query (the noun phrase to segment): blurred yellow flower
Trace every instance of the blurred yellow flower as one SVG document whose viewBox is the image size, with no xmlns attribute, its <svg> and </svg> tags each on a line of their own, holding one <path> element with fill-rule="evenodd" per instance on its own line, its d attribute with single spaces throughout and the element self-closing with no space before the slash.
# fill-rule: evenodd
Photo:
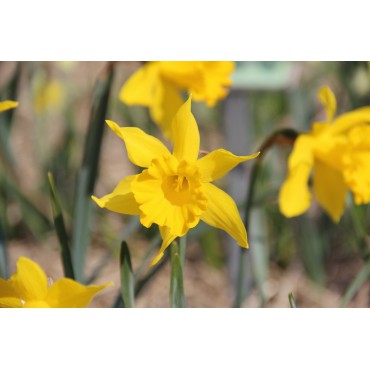
<svg viewBox="0 0 370 370">
<path fill-rule="evenodd" d="M 212 226 L 223 230 L 230 234 L 242 247 L 248 248 L 247 234 L 236 205 L 232 198 L 210 182 L 222 177 L 240 163 L 256 157 L 259 153 L 248 156 L 235 156 L 230 152 L 223 149 L 216 150 L 198 159 L 200 139 L 197 123 L 191 112 L 191 97 L 179 109 L 172 122 L 173 142 L 174 146 L 172 154 L 159 140 L 137 128 L 131 127 L 124 128 L 111 121 L 106 121 L 109 126 L 125 143 L 129 159 L 137 166 L 146 168 L 139 174 L 126 177 L 120 182 L 113 192 L 99 199 L 94 196 L 91 198 L 101 207 L 116 212 L 132 215 L 139 215 L 141 223 L 146 227 L 150 227 L 153 223 L 158 224 L 163 241 L 159 253 L 152 263 L 157 263 L 162 257 L 165 250 L 175 238 L 183 236 L 201 220 Z"/>
<path fill-rule="evenodd" d="M 65 89 L 63 85 L 60 80 L 55 78 L 49 81 L 45 79 L 47 78 L 41 73 L 39 77 L 38 74 L 35 78 L 34 102 L 34 108 L 38 114 L 54 109 L 61 107 L 63 103 L 65 96 Z"/>
<path fill-rule="evenodd" d="M 308 184 L 310 175 L 313 168 L 313 191 L 319 203 L 335 222 L 339 222 L 341 216 L 344 210 L 347 189 L 354 191 L 356 203 L 369 202 L 369 158 L 370 143 L 369 139 L 358 140 L 359 136 L 368 134 L 368 128 L 366 124 L 370 123 L 370 107 L 364 107 L 341 115 L 333 120 L 336 110 L 336 99 L 329 87 L 325 86 L 320 89 L 318 96 L 320 100 L 326 108 L 327 120 L 321 123 L 314 123 L 311 132 L 299 135 L 296 141 L 288 163 L 289 174 L 280 191 L 279 202 L 281 212 L 287 217 L 293 217 L 302 214 L 310 207 L 311 195 Z"/>
<path fill-rule="evenodd" d="M 87 307 L 94 295 L 103 289 L 113 284 L 111 283 L 99 285 L 84 286 L 68 278 L 63 278 L 56 281 L 53 285 L 49 286 L 47 277 L 43 270 L 33 261 L 25 257 L 19 257 L 17 264 L 17 271 L 8 280 L 0 279 L 0 308 L 80 308 Z"/>
<path fill-rule="evenodd" d="M 7 100 L 5 101 L 1 101 L 0 104 L 0 112 L 6 111 L 7 110 L 12 109 L 17 107 L 19 103 L 15 101 Z"/>
<path fill-rule="evenodd" d="M 224 98 L 228 92 L 228 88 L 232 82 L 230 76 L 233 72 L 235 67 L 235 62 L 206 62 L 202 61 L 190 62 L 171 62 L 164 61 L 160 62 L 148 62 L 130 77 L 123 86 L 120 92 L 120 100 L 129 105 L 141 105 L 149 107 L 151 116 L 154 122 L 158 124 L 167 137 L 171 138 L 171 125 L 172 119 L 183 102 L 181 95 L 181 90 L 192 94 L 194 100 L 204 102 L 211 107 L 215 105 L 217 101 Z"/>
</svg>

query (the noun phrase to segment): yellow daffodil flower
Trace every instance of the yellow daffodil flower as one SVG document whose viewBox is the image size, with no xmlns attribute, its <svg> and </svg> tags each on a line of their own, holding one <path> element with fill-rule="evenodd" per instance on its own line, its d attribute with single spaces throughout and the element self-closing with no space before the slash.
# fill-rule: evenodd
<svg viewBox="0 0 370 370">
<path fill-rule="evenodd" d="M 370 107 L 364 107 L 341 115 L 334 119 L 336 108 L 336 99 L 329 87 L 325 86 L 319 90 L 318 97 L 326 108 L 327 120 L 321 123 L 314 123 L 311 132 L 299 135 L 295 142 L 293 150 L 289 158 L 288 166 L 289 174 L 280 191 L 279 202 L 281 212 L 287 217 L 297 216 L 303 213 L 310 207 L 311 195 L 308 185 L 310 175 L 313 168 L 313 191 L 319 203 L 328 213 L 335 222 L 339 222 L 341 216 L 344 210 L 347 189 L 353 190 L 357 202 L 369 200 L 369 188 L 364 184 L 369 184 L 369 140 L 365 138 L 361 141 L 357 140 L 360 133 L 365 134 L 362 130 L 368 130 L 366 124 L 370 123 Z M 367 154 L 364 155 L 363 146 L 367 146 Z"/>
<path fill-rule="evenodd" d="M 200 143 L 200 138 L 197 124 L 191 112 L 191 97 L 179 109 L 172 122 L 173 142 L 173 154 L 159 140 L 134 127 L 121 127 L 111 121 L 106 121 L 109 126 L 125 143 L 128 155 L 131 162 L 140 167 L 146 168 L 139 174 L 126 177 L 120 182 L 113 192 L 99 199 L 94 196 L 92 198 L 99 206 L 115 212 L 132 215 L 139 215 L 142 225 L 149 228 L 153 223 L 158 224 L 163 241 L 159 253 L 152 263 L 157 263 L 163 255 L 165 250 L 175 238 L 183 236 L 201 220 L 212 226 L 223 230 L 230 234 L 242 247 L 248 248 L 247 234 L 236 205 L 232 198 L 210 182 L 222 177 L 240 163 L 256 157 L 259 153 L 248 156 L 237 156 L 223 149 L 216 150 L 198 159 Z"/>
<path fill-rule="evenodd" d="M 18 102 L 9 100 L 5 100 L 7 101 L 1 101 L 0 104 L 0 112 L 2 112 L 11 109 L 16 108 L 18 106 Z"/>
<path fill-rule="evenodd" d="M 98 292 L 107 287 L 112 285 L 112 283 L 98 285 L 84 286 L 68 278 L 63 278 L 58 280 L 52 285 L 48 287 L 48 278 L 42 269 L 33 261 L 25 257 L 19 257 L 17 264 L 17 270 L 8 280 L 0 279 L 0 308 L 82 308 L 87 307 L 91 300 Z"/>
<path fill-rule="evenodd" d="M 58 108 L 61 106 L 65 98 L 65 89 L 63 85 L 60 80 L 54 79 L 50 81 L 40 78 L 40 80 L 37 80 L 35 84 L 34 103 L 35 110 L 38 114 L 46 112 L 46 111 Z"/>
<path fill-rule="evenodd" d="M 215 105 L 217 101 L 224 98 L 228 92 L 227 87 L 231 86 L 231 80 L 230 76 L 233 72 L 235 67 L 235 62 L 204 62 L 200 61 L 192 62 L 148 62 L 129 78 L 120 91 L 120 100 L 129 105 L 141 105 L 149 107 L 152 119 L 159 125 L 166 136 L 172 139 L 171 126 L 172 119 L 183 102 L 181 95 L 181 90 L 192 94 L 194 100 L 204 102 L 211 107 Z"/>
</svg>

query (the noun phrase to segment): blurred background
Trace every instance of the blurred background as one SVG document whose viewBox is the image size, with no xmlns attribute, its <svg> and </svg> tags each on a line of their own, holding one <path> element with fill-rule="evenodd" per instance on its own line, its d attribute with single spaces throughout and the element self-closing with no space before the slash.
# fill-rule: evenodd
<svg viewBox="0 0 370 370">
<path fill-rule="evenodd" d="M 53 174 L 72 248 L 77 245 L 82 247 L 73 255 L 79 266 L 79 280 L 88 283 L 115 282 L 115 286 L 95 298 L 92 307 L 111 307 L 116 303 L 120 283 L 119 254 L 120 240 L 127 240 L 138 285 L 136 307 L 169 307 L 170 264 L 165 261 L 154 272 L 149 268 L 150 256 L 160 244 L 156 227 L 148 229 L 141 226 L 137 218 L 117 214 L 100 209 L 90 199 L 90 194 L 102 196 L 111 192 L 122 178 L 138 171 L 128 160 L 123 142 L 105 126 L 104 119 L 110 119 L 122 126 L 133 125 L 165 140 L 145 108 L 126 106 L 118 98 L 122 84 L 141 66 L 141 62 L 0 62 L 0 101 L 11 99 L 20 102 L 17 108 L 0 114 L 0 263 L 3 277 L 13 273 L 18 256 L 26 256 L 39 263 L 53 281 L 63 276 L 59 243 L 53 225 L 47 175 L 49 171 Z M 243 260 L 245 275 L 242 297 L 242 307 L 289 307 L 288 293 L 292 292 L 298 307 L 369 307 L 369 268 L 368 264 L 370 213 L 368 206 L 355 206 L 349 196 L 345 213 L 339 224 L 334 224 L 314 201 L 307 214 L 291 219 L 285 218 L 279 211 L 277 200 L 279 189 L 286 176 L 290 145 L 276 145 L 265 154 L 256 186 L 248 230 L 250 249 Z M 370 65 L 366 62 L 237 62 L 229 96 L 212 109 L 201 103 L 193 103 L 193 113 L 199 125 L 202 151 L 224 148 L 238 155 L 255 153 L 267 137 L 278 129 L 293 128 L 299 131 L 309 130 L 312 122 L 325 119 L 325 112 L 315 96 L 322 85 L 329 85 L 337 97 L 339 114 L 370 103 Z M 233 307 L 237 292 L 237 273 L 240 262 L 240 248 L 224 233 L 201 223 L 189 233 L 185 272 L 185 294 L 188 307 Z M 235 199 L 243 216 L 253 160 L 235 169 L 217 183 Z M 92 170 L 94 176 L 86 176 L 86 167 Z"/>
</svg>

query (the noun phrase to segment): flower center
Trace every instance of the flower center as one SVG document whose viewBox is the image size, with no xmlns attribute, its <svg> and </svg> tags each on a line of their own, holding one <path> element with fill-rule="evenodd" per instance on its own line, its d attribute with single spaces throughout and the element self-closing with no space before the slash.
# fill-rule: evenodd
<svg viewBox="0 0 370 370">
<path fill-rule="evenodd" d="M 140 219 L 142 224 L 148 228 L 153 222 L 161 226 L 166 226 L 170 228 L 172 233 L 180 236 L 185 234 L 188 230 L 196 225 L 199 221 L 200 215 L 206 210 L 207 204 L 207 198 L 203 192 L 203 188 L 198 168 L 195 164 L 184 161 L 178 162 L 174 156 L 165 156 L 154 159 L 150 167 L 139 175 L 136 181 L 130 185 L 141 212 Z"/>
<path fill-rule="evenodd" d="M 163 194 L 172 204 L 177 205 L 183 205 L 191 202 L 191 189 L 190 182 L 187 177 L 180 175 L 171 175 L 167 176 L 163 179 L 162 186 Z"/>
</svg>

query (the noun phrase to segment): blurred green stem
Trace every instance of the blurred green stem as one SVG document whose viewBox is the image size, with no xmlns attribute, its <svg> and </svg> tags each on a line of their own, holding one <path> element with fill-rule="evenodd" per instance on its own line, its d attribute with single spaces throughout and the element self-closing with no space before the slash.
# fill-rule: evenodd
<svg viewBox="0 0 370 370">
<path fill-rule="evenodd" d="M 186 306 L 186 303 L 184 293 L 183 270 L 182 264 L 179 253 L 179 249 L 177 243 L 174 241 L 170 247 L 171 249 L 171 265 L 170 288 L 170 306 L 173 308 L 182 308 Z"/>
<path fill-rule="evenodd" d="M 357 245 L 362 258 L 365 264 L 356 276 L 341 299 L 340 307 L 346 307 L 367 279 L 370 279 L 370 255 L 368 243 L 368 237 L 364 223 L 364 220 L 366 220 L 365 214 L 366 210 L 365 206 L 358 206 L 352 205 L 350 209 L 352 221 L 355 232 L 357 242 L 356 245 Z"/>
<path fill-rule="evenodd" d="M 247 231 L 249 227 L 249 218 L 251 211 L 255 188 L 262 160 L 269 148 L 276 144 L 283 145 L 292 145 L 299 133 L 292 129 L 283 129 L 277 131 L 272 134 L 264 141 L 259 150 L 260 154 L 253 163 L 250 176 L 250 181 L 247 193 L 245 207 L 245 217 L 244 224 Z M 235 297 L 234 307 L 240 308 L 243 302 L 246 288 L 245 285 L 245 267 L 248 250 L 244 248 L 239 248 L 239 264 L 237 281 L 236 299 Z M 261 286 L 258 286 L 262 307 L 265 302 L 265 297 Z"/>
<path fill-rule="evenodd" d="M 180 237 L 179 240 L 179 254 L 182 268 L 184 273 L 185 268 L 185 264 L 186 250 L 187 238 L 185 234 L 184 236 Z"/>
<path fill-rule="evenodd" d="M 7 279 L 8 275 L 8 265 L 7 260 L 8 262 L 7 250 L 5 236 L 3 231 L 1 221 L 0 223 L 0 277 L 4 279 Z"/>
<path fill-rule="evenodd" d="M 363 284 L 364 284 L 366 280 L 370 278 L 370 261 L 368 261 L 363 267 L 352 282 L 351 284 L 343 296 L 341 300 L 340 307 L 346 307 L 358 291 Z"/>
<path fill-rule="evenodd" d="M 296 303 L 296 302 L 292 293 L 288 293 L 290 294 L 288 295 L 289 301 L 291 308 L 297 308 Z"/>
<path fill-rule="evenodd" d="M 63 215 L 58 196 L 56 190 L 53 175 L 50 171 L 48 174 L 48 179 L 50 194 L 53 215 L 55 228 L 59 241 L 61 249 L 61 254 L 64 272 L 65 277 L 75 279 L 74 271 L 72 263 L 70 248 L 68 237 L 65 226 Z"/>
</svg>

